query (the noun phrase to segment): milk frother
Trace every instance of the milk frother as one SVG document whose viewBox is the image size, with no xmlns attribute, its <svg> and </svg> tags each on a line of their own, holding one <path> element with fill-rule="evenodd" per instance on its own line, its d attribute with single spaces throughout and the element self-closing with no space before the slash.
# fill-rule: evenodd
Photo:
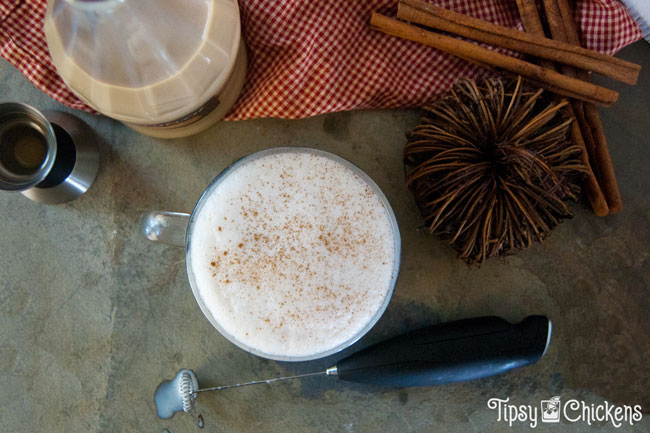
<svg viewBox="0 0 650 433">
<path fill-rule="evenodd" d="M 402 387 L 411 386 L 430 386 L 483 378 L 535 363 L 545 354 L 550 341 L 552 326 L 547 316 L 533 315 L 514 325 L 499 317 L 491 316 L 467 319 L 444 323 L 409 332 L 371 346 L 340 360 L 333 366 L 324 371 L 257 381 L 199 389 L 198 377 L 193 371 L 185 369 L 178 372 L 174 379 L 161 383 L 154 394 L 159 418 L 170 419 L 176 412 L 193 410 L 198 393 L 319 375 L 334 376 L 342 380 L 384 386 Z"/>
</svg>

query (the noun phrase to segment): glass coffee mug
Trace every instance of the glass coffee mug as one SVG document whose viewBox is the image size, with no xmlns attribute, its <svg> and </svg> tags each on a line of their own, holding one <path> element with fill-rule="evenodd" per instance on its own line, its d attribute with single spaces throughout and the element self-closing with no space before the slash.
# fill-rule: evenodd
<svg viewBox="0 0 650 433">
<path fill-rule="evenodd" d="M 196 301 L 203 313 L 213 326 L 227 339 L 242 349 L 258 356 L 279 361 L 306 361 L 324 357 L 340 351 L 356 342 L 372 328 L 383 314 L 391 298 L 399 272 L 401 245 L 399 229 L 392 208 L 382 192 L 373 180 L 360 169 L 345 159 L 325 151 L 301 147 L 281 147 L 256 152 L 238 160 L 219 174 L 202 193 L 191 214 L 175 212 L 151 211 L 142 214 L 139 224 L 141 232 L 147 239 L 185 248 L 186 269 L 190 285 Z M 192 244 L 206 238 L 205 231 L 197 237 L 197 221 L 197 217 L 208 203 L 207 212 L 212 212 L 215 201 L 220 205 L 224 193 L 219 191 L 220 186 L 238 182 L 245 170 L 239 170 L 244 166 L 253 171 L 256 164 L 263 164 L 272 159 L 268 158 L 281 158 L 306 158 L 319 159 L 325 163 L 342 167 L 341 172 L 345 171 L 350 180 L 369 193 L 365 196 L 385 219 L 385 231 L 379 231 L 387 236 L 380 236 L 384 251 L 392 251 L 392 255 L 384 255 L 383 272 L 365 269 L 366 274 L 381 276 L 376 281 L 381 281 L 382 295 L 372 299 L 372 304 L 364 304 L 354 325 L 341 335 L 348 335 L 341 341 L 335 340 L 326 346 L 315 347 L 313 353 L 287 354 L 262 350 L 258 347 L 254 347 L 226 330 L 220 318 L 202 297 L 199 285 L 206 279 L 196 277 L 192 263 L 194 259 L 199 266 L 198 258 L 192 257 Z M 367 302 L 364 297 L 353 298 L 352 302 Z M 266 170 L 264 175 L 272 177 L 271 170 Z M 298 292 L 302 293 L 302 288 L 296 287 L 296 297 Z M 257 174 L 253 172 L 253 179 L 257 179 Z M 338 272 L 327 268 L 326 272 Z M 364 275 L 359 268 L 358 275 Z M 325 326 L 323 334 L 327 332 L 327 326 Z M 260 195 L 259 190 L 252 193 Z M 345 262 L 342 266 L 351 266 Z M 235 172 L 239 174 L 231 178 Z M 280 244 L 286 241 L 281 239 Z M 257 263 L 254 259 L 251 263 Z"/>
</svg>

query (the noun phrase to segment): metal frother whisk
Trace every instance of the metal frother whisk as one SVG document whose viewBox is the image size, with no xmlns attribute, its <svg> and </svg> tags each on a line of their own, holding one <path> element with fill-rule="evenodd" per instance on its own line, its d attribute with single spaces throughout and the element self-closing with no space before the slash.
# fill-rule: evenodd
<svg viewBox="0 0 650 433">
<path fill-rule="evenodd" d="M 502 373 L 512 369 L 535 363 L 545 354 L 550 340 L 552 325 L 546 316 L 529 316 L 519 323 L 514 325 L 498 317 L 490 316 L 444 323 L 410 332 L 371 346 L 338 361 L 336 365 L 324 371 L 200 389 L 197 376 L 193 371 L 185 369 L 179 371 L 174 379 L 161 383 L 154 394 L 158 417 L 165 419 L 171 418 L 178 411 L 191 412 L 198 393 L 320 375 L 335 376 L 342 380 L 385 386 L 428 386 L 476 379 Z"/>
</svg>

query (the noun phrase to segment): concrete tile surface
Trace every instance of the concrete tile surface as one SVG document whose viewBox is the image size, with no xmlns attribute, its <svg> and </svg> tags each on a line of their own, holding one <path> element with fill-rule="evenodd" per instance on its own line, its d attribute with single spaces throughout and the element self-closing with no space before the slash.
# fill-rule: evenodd
<svg viewBox="0 0 650 433">
<path fill-rule="evenodd" d="M 564 422 L 553 430 L 565 432 L 650 431 L 650 296 L 650 45 L 642 41 L 622 51 L 621 57 L 643 64 L 639 85 L 632 87 L 604 82 L 622 92 L 618 104 L 601 112 L 624 202 L 624 210 L 618 215 L 598 219 L 584 203 L 574 204 L 575 218 L 561 225 L 547 241 L 504 261 L 491 260 L 478 269 L 465 266 L 446 243 L 423 232 L 419 213 L 404 184 L 401 157 L 406 132 L 418 122 L 418 111 L 396 110 L 346 112 L 293 121 L 267 119 L 220 124 L 197 136 L 167 142 L 143 136 L 110 119 L 78 114 L 102 136 L 100 174 L 85 196 L 65 205 L 43 206 L 14 193 L 0 193 L 0 428 L 1 432 L 162 432 L 198 432 L 197 415 L 204 417 L 206 432 L 492 432 L 531 431 L 529 424 L 517 422 L 511 427 L 486 406 L 489 398 L 509 398 L 511 404 L 539 406 L 539 401 L 553 396 L 599 404 L 606 400 L 618 405 L 643 405 L 644 420 L 616 429 L 609 423 Z M 136 231 L 137 216 L 146 209 L 189 211 L 211 179 L 236 158 L 270 146 L 313 146 L 339 154 L 357 164 L 380 184 L 396 212 L 403 238 L 403 260 L 400 278 L 388 311 L 368 335 L 350 349 L 324 360 L 295 364 L 270 361 L 247 354 L 224 339 L 202 315 L 193 298 L 185 275 L 183 249 L 147 242 Z M 195 369 L 202 385 L 209 386 L 321 370 L 358 349 L 411 328 L 459 318 L 495 314 L 515 322 L 532 313 L 549 315 L 555 326 L 548 354 L 537 364 L 501 376 L 460 384 L 426 388 L 390 389 L 344 383 L 321 377 L 200 395 L 195 412 L 164 421 L 156 418 L 152 394 L 161 380 L 172 378 L 179 368 Z M 26 102 L 40 108 L 70 111 L 43 95 L 7 63 L 0 60 L 1 99 Z"/>
</svg>

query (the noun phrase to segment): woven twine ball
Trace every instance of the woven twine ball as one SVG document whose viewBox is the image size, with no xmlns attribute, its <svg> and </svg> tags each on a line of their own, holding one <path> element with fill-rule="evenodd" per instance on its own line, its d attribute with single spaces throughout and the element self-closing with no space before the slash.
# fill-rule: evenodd
<svg viewBox="0 0 650 433">
<path fill-rule="evenodd" d="M 404 152 L 407 185 L 414 196 L 430 232 L 444 238 L 457 250 L 459 257 L 469 264 L 480 264 L 490 257 L 503 257 L 517 250 L 525 249 L 549 236 L 554 227 L 573 215 L 567 204 L 567 200 L 575 200 L 579 189 L 578 185 L 587 168 L 581 162 L 582 149 L 569 141 L 567 134 L 571 121 L 565 110 L 568 102 L 545 99 L 542 90 L 526 87 L 520 77 L 509 80 L 490 78 L 478 82 L 467 80 L 457 83 L 451 90 L 425 109 L 425 114 L 421 122 L 408 137 Z"/>
</svg>

